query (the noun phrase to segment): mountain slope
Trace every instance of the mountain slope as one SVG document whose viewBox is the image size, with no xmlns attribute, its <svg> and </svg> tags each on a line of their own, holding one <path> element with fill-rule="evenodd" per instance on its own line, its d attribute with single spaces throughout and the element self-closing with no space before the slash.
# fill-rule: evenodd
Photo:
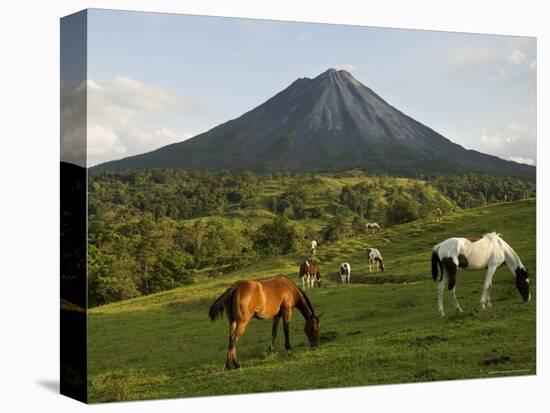
<svg viewBox="0 0 550 413">
<path fill-rule="evenodd" d="M 535 175 L 535 167 L 505 161 L 496 157 L 465 149 L 397 110 L 347 72 L 330 69 L 313 79 L 301 78 L 261 105 L 237 118 L 186 141 L 166 146 L 151 152 L 97 165 L 91 171 L 152 168 L 150 167 L 176 167 L 191 170 L 201 169 L 216 170 L 250 170 L 258 172 L 287 171 L 333 171 L 360 167 L 368 171 L 414 175 L 420 173 L 459 173 L 471 171 L 530 177 Z"/>
</svg>

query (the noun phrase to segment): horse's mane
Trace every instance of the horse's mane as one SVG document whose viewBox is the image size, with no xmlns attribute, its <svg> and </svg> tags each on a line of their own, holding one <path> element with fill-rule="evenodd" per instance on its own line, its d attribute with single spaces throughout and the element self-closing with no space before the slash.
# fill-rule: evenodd
<svg viewBox="0 0 550 413">
<path fill-rule="evenodd" d="M 490 233 L 486 233 L 488 234 L 483 235 L 483 238 L 494 239 L 501 239 L 501 235 L 500 233 L 492 232 Z"/>
<path fill-rule="evenodd" d="M 304 298 L 308 307 L 314 316 L 315 316 L 315 313 L 312 305 L 307 295 L 306 294 L 300 287 L 296 286 L 296 287 L 300 292 Z"/>
</svg>

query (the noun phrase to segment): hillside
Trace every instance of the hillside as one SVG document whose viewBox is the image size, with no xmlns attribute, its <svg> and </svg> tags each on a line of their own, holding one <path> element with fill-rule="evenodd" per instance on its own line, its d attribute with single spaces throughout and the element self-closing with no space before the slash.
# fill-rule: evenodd
<svg viewBox="0 0 550 413">
<path fill-rule="evenodd" d="M 535 199 L 448 213 L 443 224 L 424 219 L 386 229 L 382 233 L 365 235 L 318 246 L 324 287 L 307 292 L 317 312 L 324 313 L 321 325 L 322 345 L 314 351 L 307 350 L 302 317 L 296 313 L 291 324 L 292 356 L 285 353 L 281 333 L 276 344 L 279 353 L 266 355 L 271 328 L 271 321 L 253 320 L 238 345 L 242 369 L 226 372 L 223 365 L 227 341 L 227 325 L 225 320 L 212 323 L 208 320 L 207 309 L 211 302 L 235 280 L 266 278 L 281 272 L 297 283 L 297 264 L 307 256 L 307 251 L 283 256 L 262 259 L 243 269 L 217 278 L 202 276 L 194 284 L 161 293 L 98 307 L 88 311 L 90 396 L 92 402 L 128 399 L 142 399 L 283 390 L 501 376 L 512 374 L 534 374 L 536 367 L 535 335 L 536 331 L 536 247 Z M 486 312 L 479 312 L 479 298 L 484 277 L 482 272 L 458 274 L 457 295 L 465 311 L 462 315 L 452 314 L 449 297 L 445 297 L 448 317 L 440 320 L 436 312 L 435 286 L 428 271 L 431 246 L 449 236 L 477 236 L 490 231 L 498 231 L 519 254 L 531 273 L 533 302 L 523 305 L 505 265 L 495 275 L 492 295 L 494 307 Z M 376 246 L 382 251 L 386 264 L 386 272 L 368 274 L 364 246 Z M 345 260 L 352 264 L 352 285 L 342 286 L 336 274 L 339 263 Z M 340 373 L 345 370 L 345 382 Z"/>
<path fill-rule="evenodd" d="M 225 170 L 238 171 L 249 170 L 260 173 L 279 171 L 307 172 L 336 171 L 359 168 L 372 172 L 411 176 L 422 174 L 461 174 L 467 172 L 478 172 L 521 177 L 534 180 L 535 167 L 503 160 L 497 157 L 466 149 L 406 115 L 389 104 L 372 90 L 361 83 L 347 71 L 330 69 L 314 78 L 299 78 L 285 89 L 257 107 L 237 118 L 224 123 L 183 142 L 172 144 L 147 153 L 101 164 L 90 169 L 92 173 L 107 170 L 142 169 L 158 167 L 172 167 L 190 170 Z"/>
</svg>

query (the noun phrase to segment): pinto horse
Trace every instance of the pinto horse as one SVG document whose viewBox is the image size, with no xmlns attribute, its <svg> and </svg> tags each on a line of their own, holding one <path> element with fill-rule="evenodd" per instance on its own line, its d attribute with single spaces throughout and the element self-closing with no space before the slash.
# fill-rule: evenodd
<svg viewBox="0 0 550 413">
<path fill-rule="evenodd" d="M 443 293 L 446 283 L 453 298 L 455 308 L 458 312 L 462 312 L 455 293 L 456 276 L 458 267 L 468 270 L 478 270 L 487 269 L 486 277 L 480 302 L 482 311 L 491 306 L 490 291 L 494 274 L 497 268 L 505 263 L 514 276 L 517 289 L 525 302 L 530 300 L 528 272 L 517 253 L 495 232 L 484 235 L 481 239 L 475 240 L 464 238 L 450 238 L 436 245 L 432 251 L 432 276 L 435 282 L 438 276 L 438 268 L 441 272 L 441 277 L 437 288 L 438 296 L 438 310 L 441 316 L 445 316 L 443 305 Z"/>
<path fill-rule="evenodd" d="M 321 278 L 319 266 L 317 263 L 305 260 L 301 265 L 299 271 L 299 276 L 302 280 L 303 288 L 306 289 L 306 282 L 308 288 L 313 288 L 316 281 L 319 288 L 321 285 Z"/>
<path fill-rule="evenodd" d="M 369 268 L 369 272 L 372 272 L 372 265 L 374 265 L 376 270 L 380 269 L 383 273 L 385 268 L 383 259 L 379 250 L 375 248 L 367 248 L 366 251 L 367 251 Z"/>
<path fill-rule="evenodd" d="M 318 346 L 320 341 L 320 325 L 319 320 L 309 299 L 305 293 L 283 275 L 278 275 L 272 278 L 258 281 L 242 280 L 237 282 L 213 302 L 209 310 L 209 317 L 213 321 L 222 316 L 225 309 L 229 322 L 229 346 L 225 365 L 227 369 L 239 368 L 240 364 L 237 358 L 236 343 L 243 334 L 248 324 L 252 318 L 266 319 L 273 318 L 271 346 L 270 344 L 269 351 L 274 353 L 274 345 L 277 333 L 279 320 L 283 317 L 283 328 L 285 336 L 285 347 L 287 351 L 291 350 L 289 335 L 289 325 L 294 307 L 300 311 L 305 320 L 304 331 L 312 347 Z"/>
<path fill-rule="evenodd" d="M 351 268 L 350 264 L 346 262 L 347 263 L 342 263 L 339 269 L 339 273 L 341 277 L 342 281 L 342 283 L 350 283 L 351 272 Z"/>
<path fill-rule="evenodd" d="M 379 224 L 375 222 L 373 223 L 368 223 L 365 225 L 366 229 L 366 231 L 368 234 L 370 229 L 372 233 L 379 232 L 381 231 L 381 228 Z"/>
</svg>

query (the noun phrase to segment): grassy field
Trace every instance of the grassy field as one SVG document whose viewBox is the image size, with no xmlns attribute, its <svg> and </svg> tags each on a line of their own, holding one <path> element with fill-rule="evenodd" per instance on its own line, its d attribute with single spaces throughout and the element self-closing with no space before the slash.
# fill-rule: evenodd
<svg viewBox="0 0 550 413">
<path fill-rule="evenodd" d="M 237 345 L 242 369 L 227 372 L 224 367 L 228 329 L 226 319 L 211 323 L 207 315 L 209 304 L 237 279 L 260 279 L 281 273 L 298 283 L 298 263 L 307 256 L 307 244 L 303 253 L 268 259 L 219 278 L 200 277 L 195 284 L 158 294 L 94 308 L 88 312 L 89 397 L 91 402 L 239 393 L 424 381 L 478 378 L 535 373 L 536 295 L 535 199 L 457 212 L 446 216 L 443 224 L 421 220 L 387 229 L 378 234 L 370 234 L 319 247 L 323 288 L 307 291 L 317 313 L 324 313 L 321 323 L 322 345 L 313 351 L 308 348 L 301 315 L 296 311 L 291 326 L 292 355 L 285 352 L 282 330 L 276 344 L 278 351 L 275 355 L 267 355 L 272 320 L 253 320 Z M 524 305 L 515 287 L 513 278 L 505 265 L 496 272 L 492 294 L 493 308 L 483 312 L 478 309 L 484 276 L 483 272 L 459 272 L 457 280 L 457 296 L 464 310 L 463 314 L 454 314 L 450 296 L 445 296 L 446 318 L 440 319 L 436 311 L 435 285 L 430 275 L 430 253 L 434 244 L 450 236 L 475 236 L 497 230 L 518 253 L 530 271 L 532 302 Z M 386 272 L 368 274 L 365 246 L 379 247 L 385 259 Z M 341 261 L 350 261 L 352 268 L 352 285 L 342 285 L 336 273 Z"/>
</svg>

